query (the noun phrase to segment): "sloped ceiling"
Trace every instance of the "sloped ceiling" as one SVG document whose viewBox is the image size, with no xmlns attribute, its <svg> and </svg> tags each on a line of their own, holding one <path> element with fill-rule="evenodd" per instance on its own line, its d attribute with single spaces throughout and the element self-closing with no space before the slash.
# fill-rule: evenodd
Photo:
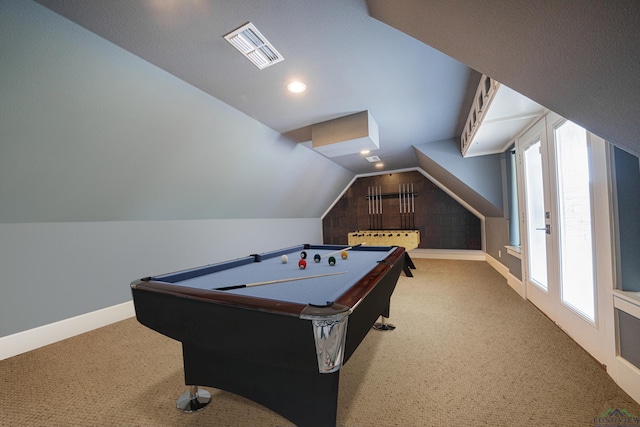
<svg viewBox="0 0 640 427">
<path fill-rule="evenodd" d="M 469 2 L 455 2 L 447 0 L 367 0 L 370 15 L 406 33 L 480 72 L 486 74 L 546 107 L 577 123 L 629 152 L 640 156 L 640 2 L 633 0 L 599 1 L 527 1 L 477 0 Z"/>
<path fill-rule="evenodd" d="M 477 82 L 477 72 L 421 42 L 369 16 L 365 0 L 324 1 L 312 0 L 138 0 L 87 1 L 83 0 L 35 0 L 42 5 L 220 100 L 260 122 L 302 144 L 311 140 L 310 128 L 312 124 L 368 110 L 380 127 L 380 149 L 375 152 L 386 166 L 379 170 L 359 153 L 330 158 L 334 162 L 355 174 L 416 167 L 417 162 L 412 145 L 456 137 L 468 112 L 464 105 L 471 78 Z M 284 57 L 283 61 L 260 71 L 239 53 L 222 37 L 248 22 L 252 22 Z M 308 90 L 301 97 L 288 93 L 285 88 L 292 79 L 303 79 Z"/>
<path fill-rule="evenodd" d="M 519 2 L 499 0 L 456 2 L 445 0 L 353 0 L 341 2 L 322 2 L 314 0 L 283 0 L 275 3 L 253 0 L 128 1 L 36 0 L 50 9 L 174 75 L 296 141 L 309 141 L 311 124 L 369 109 L 380 126 L 380 155 L 387 170 L 430 165 L 423 152 L 412 147 L 459 137 L 480 72 L 485 74 L 638 156 L 640 152 L 640 4 L 637 0 Z M 251 20 L 286 58 L 283 62 L 261 72 L 234 51 L 221 36 Z M 330 159 L 355 175 L 381 171 L 357 154 Z M 309 89 L 304 98 L 293 97 L 281 89 L 294 77 L 306 78 Z"/>
</svg>

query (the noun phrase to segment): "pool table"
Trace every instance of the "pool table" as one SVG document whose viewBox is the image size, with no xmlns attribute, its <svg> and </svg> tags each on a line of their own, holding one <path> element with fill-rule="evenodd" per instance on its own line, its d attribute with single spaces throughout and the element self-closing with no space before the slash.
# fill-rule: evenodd
<svg viewBox="0 0 640 427">
<path fill-rule="evenodd" d="M 312 245 L 306 244 L 177 272 L 139 279 L 130 284 L 137 318 L 140 323 L 182 343 L 185 381 L 192 388 L 178 402 L 179 407 L 196 410 L 208 402 L 207 392 L 197 386 L 208 386 L 228 391 L 248 398 L 276 412 L 299 426 L 336 426 L 340 368 L 350 357 L 380 316 L 389 317 L 390 299 L 404 265 L 404 247 L 366 246 Z M 306 253 L 306 269 L 298 266 L 302 251 Z M 327 261 L 332 257 L 336 258 L 333 266 Z"/>
</svg>

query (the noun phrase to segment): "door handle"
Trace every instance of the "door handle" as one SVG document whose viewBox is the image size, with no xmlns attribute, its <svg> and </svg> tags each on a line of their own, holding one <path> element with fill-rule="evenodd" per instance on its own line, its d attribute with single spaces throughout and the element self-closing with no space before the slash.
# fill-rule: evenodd
<svg viewBox="0 0 640 427">
<path fill-rule="evenodd" d="M 546 232 L 546 234 L 550 234 L 550 224 L 546 224 L 545 227 L 537 228 L 535 229 L 538 230 L 542 230 Z"/>
</svg>

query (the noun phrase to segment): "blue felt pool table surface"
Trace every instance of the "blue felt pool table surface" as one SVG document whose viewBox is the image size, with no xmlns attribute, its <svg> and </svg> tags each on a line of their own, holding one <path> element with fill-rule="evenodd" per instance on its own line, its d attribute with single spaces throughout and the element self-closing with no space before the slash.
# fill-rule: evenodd
<svg viewBox="0 0 640 427">
<path fill-rule="evenodd" d="M 341 258 L 342 249 L 313 247 L 305 249 L 301 245 L 259 256 L 260 262 L 254 262 L 255 257 L 249 257 L 181 272 L 152 277 L 154 281 L 168 282 L 175 285 L 205 290 L 213 290 L 217 288 L 294 278 L 301 278 L 321 275 L 325 276 L 241 288 L 223 291 L 228 293 L 288 302 L 324 306 L 334 301 L 389 255 L 396 247 L 381 247 L 374 250 L 360 250 L 356 248 L 347 251 L 348 256 L 346 260 Z M 302 250 L 307 253 L 305 269 L 298 268 L 298 264 Z M 328 262 L 329 256 L 333 256 L 337 262 L 332 267 Z M 284 254 L 288 256 L 288 262 L 283 264 L 280 257 Z M 313 260 L 316 253 L 322 257 L 318 264 Z"/>
</svg>

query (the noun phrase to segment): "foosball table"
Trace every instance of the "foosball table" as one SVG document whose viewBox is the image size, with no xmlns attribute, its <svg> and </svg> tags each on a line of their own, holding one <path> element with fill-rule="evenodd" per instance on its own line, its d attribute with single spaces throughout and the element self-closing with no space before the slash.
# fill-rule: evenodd
<svg viewBox="0 0 640 427">
<path fill-rule="evenodd" d="M 348 244 L 351 246 L 359 244 L 363 244 L 371 246 L 397 246 L 404 247 L 406 251 L 417 248 L 420 242 L 420 234 L 419 230 L 367 230 L 365 231 L 357 231 L 348 233 Z"/>
<path fill-rule="evenodd" d="M 367 230 L 365 231 L 356 231 L 348 233 L 348 246 L 354 246 L 360 244 L 368 246 L 397 246 L 405 248 L 405 266 L 404 271 L 407 276 L 412 277 L 411 269 L 416 269 L 408 253 L 409 250 L 417 248 L 420 242 L 420 230 Z"/>
</svg>

